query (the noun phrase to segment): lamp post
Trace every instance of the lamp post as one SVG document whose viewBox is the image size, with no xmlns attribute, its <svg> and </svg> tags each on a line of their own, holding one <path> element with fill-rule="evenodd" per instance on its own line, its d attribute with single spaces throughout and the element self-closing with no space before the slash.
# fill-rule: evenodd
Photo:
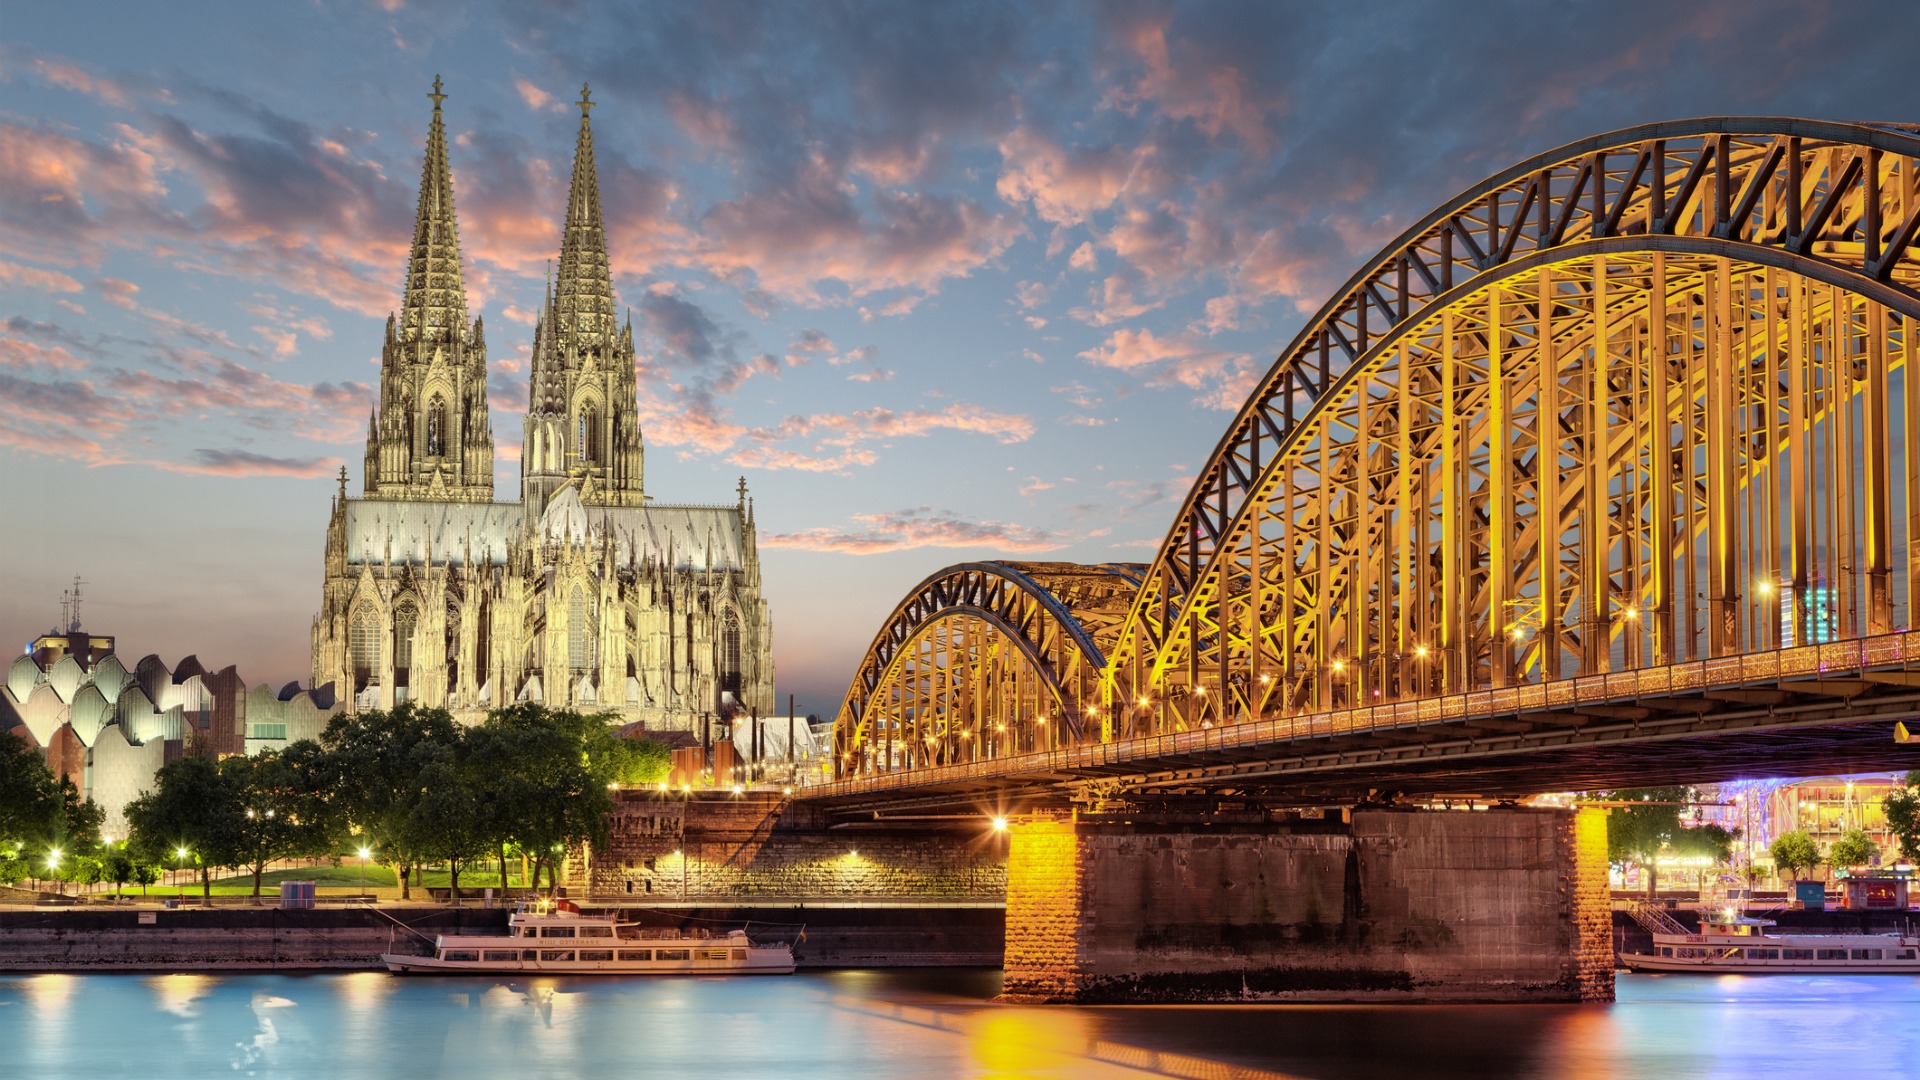
<svg viewBox="0 0 1920 1080">
<path fill-rule="evenodd" d="M 189 853 L 187 847 L 181 846 L 176 848 L 175 882 L 180 898 L 184 900 L 184 888 L 178 877 L 185 859 Z"/>
<path fill-rule="evenodd" d="M 359 890 L 363 898 L 365 894 L 365 877 L 367 862 L 370 856 L 370 849 L 364 845 L 358 848 L 357 854 L 361 860 Z"/>
</svg>

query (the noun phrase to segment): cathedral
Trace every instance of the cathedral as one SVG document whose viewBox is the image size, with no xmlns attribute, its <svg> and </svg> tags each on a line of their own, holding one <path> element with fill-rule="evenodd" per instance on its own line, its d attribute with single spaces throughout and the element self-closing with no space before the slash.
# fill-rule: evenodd
<svg viewBox="0 0 1920 1080">
<path fill-rule="evenodd" d="M 558 260 L 534 327 L 518 502 L 496 502 L 483 321 L 468 317 L 438 78 L 400 312 L 386 324 L 378 399 L 369 419 L 361 497 L 350 497 L 343 468 L 327 531 L 322 605 L 311 629 L 314 685 L 333 684 L 344 709 L 388 708 L 405 700 L 448 709 L 469 723 L 516 701 L 611 714 L 656 728 L 695 729 L 706 716 L 771 712 L 774 680 L 769 609 L 762 597 L 753 508 L 743 479 L 732 502 L 715 506 L 655 502 L 643 484 L 644 440 L 637 416 L 633 327 L 617 319 L 585 90 Z"/>
</svg>

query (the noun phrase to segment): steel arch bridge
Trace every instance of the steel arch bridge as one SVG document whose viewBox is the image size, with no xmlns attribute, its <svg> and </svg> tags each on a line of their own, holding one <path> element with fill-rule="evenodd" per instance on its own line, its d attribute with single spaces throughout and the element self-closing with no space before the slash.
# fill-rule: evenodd
<svg viewBox="0 0 1920 1080">
<path fill-rule="evenodd" d="M 1819 667 L 1818 645 L 1857 639 L 1891 643 L 1906 664 L 1920 581 L 1920 378 L 1909 378 L 1920 302 L 1920 126 L 1716 118 L 1647 126 L 1590 138 L 1511 167 L 1433 210 L 1355 273 L 1292 341 L 1242 407 L 1189 492 L 1151 565 L 1132 568 L 970 563 L 931 576 L 900 604 L 869 650 L 836 719 L 837 776 L 894 775 L 1045 751 L 1496 692 L 1555 694 L 1551 687 L 1631 677 L 1662 693 L 1758 657 Z M 1083 604 L 1074 582 L 1100 594 Z"/>
</svg>

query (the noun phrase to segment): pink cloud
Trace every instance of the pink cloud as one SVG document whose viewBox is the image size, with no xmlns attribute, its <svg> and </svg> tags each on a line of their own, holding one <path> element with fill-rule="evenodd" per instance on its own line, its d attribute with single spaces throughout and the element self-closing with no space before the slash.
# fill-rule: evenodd
<svg viewBox="0 0 1920 1080">
<path fill-rule="evenodd" d="M 1102 345 L 1079 353 L 1080 357 L 1101 366 L 1146 374 L 1148 386 L 1181 385 L 1198 392 L 1194 402 L 1213 409 L 1232 411 L 1238 409 L 1252 389 L 1260 371 L 1250 356 L 1208 347 L 1192 330 L 1162 338 L 1147 329 L 1122 328 L 1112 333 Z"/>
<path fill-rule="evenodd" d="M 545 110 L 553 101 L 553 97 L 525 78 L 515 78 L 514 83 L 515 89 L 528 108 L 535 110 Z"/>
<path fill-rule="evenodd" d="M 96 76 L 73 64 L 44 58 L 36 58 L 29 65 L 31 70 L 44 81 L 54 86 L 95 97 L 105 103 L 118 108 L 128 107 L 128 96 L 124 89 L 114 80 Z"/>
<path fill-rule="evenodd" d="M 186 462 L 153 462 L 156 467 L 169 471 L 231 477 L 271 476 L 299 478 L 316 478 L 330 476 L 343 464 L 342 459 L 335 457 L 305 458 L 280 458 L 239 450 L 203 449 L 194 450 L 194 456 Z"/>
<path fill-rule="evenodd" d="M 66 274 L 0 260 L 0 286 L 13 286 L 50 292 L 71 293 L 82 291 L 82 287 L 78 281 Z"/>
<path fill-rule="evenodd" d="M 1042 219 L 1059 226 L 1084 223 L 1090 216 L 1115 204 L 1143 159 L 1155 152 L 1151 143 L 1131 150 L 1117 145 L 1097 150 L 1068 150 L 1052 140 L 1026 127 L 1015 129 L 1000 142 L 999 149 L 1003 159 L 1002 173 L 995 187 L 1000 197 L 1011 204 L 1030 203 Z"/>
<path fill-rule="evenodd" d="M 1072 542 L 1070 537 L 1023 525 L 989 520 L 973 521 L 925 506 L 896 512 L 852 515 L 850 529 L 821 527 L 790 533 L 761 533 L 761 546 L 863 555 L 927 547 L 987 547 L 1002 553 L 1029 553 L 1055 550 Z"/>
</svg>

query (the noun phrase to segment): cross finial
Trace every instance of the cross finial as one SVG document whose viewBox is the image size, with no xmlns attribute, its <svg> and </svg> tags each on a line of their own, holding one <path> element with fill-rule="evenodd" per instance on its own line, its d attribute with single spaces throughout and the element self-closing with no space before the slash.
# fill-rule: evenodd
<svg viewBox="0 0 1920 1080">
<path fill-rule="evenodd" d="M 744 476 L 740 476 L 738 486 L 738 492 L 741 505 L 745 504 L 747 492 L 747 485 Z"/>
<path fill-rule="evenodd" d="M 590 98 L 590 93 L 589 84 L 583 83 L 582 95 L 579 104 L 582 110 L 583 118 L 587 116 L 590 110 L 596 103 L 592 102 Z"/>
<path fill-rule="evenodd" d="M 338 477 L 339 490 L 341 497 L 345 496 L 348 479 L 346 467 L 342 465 L 339 472 Z"/>
<path fill-rule="evenodd" d="M 433 92 L 427 95 L 434 103 L 434 107 L 435 111 L 440 111 L 441 103 L 447 96 L 442 91 L 442 83 L 440 75 L 437 75 L 433 84 Z"/>
</svg>

